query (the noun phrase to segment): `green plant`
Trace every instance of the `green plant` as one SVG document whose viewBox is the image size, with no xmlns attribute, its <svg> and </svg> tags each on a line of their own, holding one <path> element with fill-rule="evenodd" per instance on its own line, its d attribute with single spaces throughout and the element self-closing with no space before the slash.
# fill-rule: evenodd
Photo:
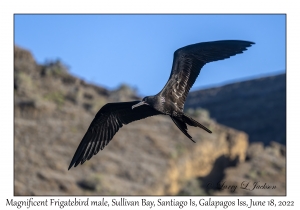
<svg viewBox="0 0 300 210">
<path fill-rule="evenodd" d="M 55 103 L 59 106 L 62 106 L 65 102 L 65 98 L 63 94 L 61 92 L 55 91 L 56 92 L 52 92 L 48 93 L 45 95 L 44 96 L 45 99 L 51 101 Z"/>
</svg>

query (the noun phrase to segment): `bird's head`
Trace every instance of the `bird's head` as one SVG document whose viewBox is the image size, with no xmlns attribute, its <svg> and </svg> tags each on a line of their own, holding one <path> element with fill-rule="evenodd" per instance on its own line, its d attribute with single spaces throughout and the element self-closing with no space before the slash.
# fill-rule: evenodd
<svg viewBox="0 0 300 210">
<path fill-rule="evenodd" d="M 144 97 L 141 102 L 138 103 L 132 106 L 132 110 L 133 109 L 142 105 L 152 105 L 152 101 L 153 101 L 151 97 L 147 96 L 148 97 Z"/>
</svg>

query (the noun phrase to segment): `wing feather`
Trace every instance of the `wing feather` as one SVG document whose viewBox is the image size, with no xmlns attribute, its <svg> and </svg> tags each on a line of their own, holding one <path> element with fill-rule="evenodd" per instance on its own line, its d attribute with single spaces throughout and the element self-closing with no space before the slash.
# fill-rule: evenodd
<svg viewBox="0 0 300 210">
<path fill-rule="evenodd" d="M 253 42 L 236 40 L 223 40 L 225 41 L 204 42 L 186 46 L 175 51 L 174 56 L 171 74 L 165 86 L 160 93 L 163 96 L 168 100 L 172 102 L 177 104 L 177 107 L 183 111 L 185 100 L 188 94 L 190 89 L 193 85 L 200 72 L 201 68 L 207 63 L 215 61 L 220 60 L 226 59 L 237 54 L 243 53 L 247 48 L 254 44 Z"/>
<path fill-rule="evenodd" d="M 69 169 L 74 165 L 75 168 L 79 163 L 83 164 L 85 161 L 90 159 L 94 155 L 98 153 L 100 149 L 102 150 L 110 141 L 118 130 L 125 124 L 148 117 L 159 114 L 161 113 L 151 107 L 146 105 L 140 106 L 133 109 L 131 107 L 141 101 L 133 101 L 131 102 L 113 103 L 109 103 L 104 106 L 100 109 L 91 123 L 87 131 L 79 145 L 73 157 L 68 169 Z"/>
<path fill-rule="evenodd" d="M 101 143 L 100 139 L 101 137 L 101 132 L 98 132 L 96 135 L 96 144 L 94 148 L 93 155 L 96 155 L 100 149 Z"/>
</svg>

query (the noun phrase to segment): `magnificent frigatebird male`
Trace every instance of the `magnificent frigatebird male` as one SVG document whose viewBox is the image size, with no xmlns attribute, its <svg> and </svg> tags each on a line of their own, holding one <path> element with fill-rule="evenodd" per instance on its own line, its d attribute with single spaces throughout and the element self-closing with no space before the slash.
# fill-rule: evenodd
<svg viewBox="0 0 300 210">
<path fill-rule="evenodd" d="M 225 59 L 243 52 L 254 43 L 249 41 L 229 40 L 221 41 L 205 42 L 190 45 L 180 48 L 174 52 L 173 64 L 170 76 L 164 88 L 157 94 L 153 96 L 147 96 L 140 101 L 136 101 L 115 103 L 108 103 L 100 109 L 91 123 L 87 131 L 78 147 L 70 164 L 68 169 L 75 167 L 80 163 L 82 164 L 105 147 L 113 137 L 118 130 L 125 124 L 148 117 L 160 114 L 169 115 L 178 128 L 191 140 L 194 141 L 187 131 L 187 124 L 195 127 L 199 127 L 210 133 L 210 130 L 195 120 L 183 113 L 185 100 L 201 69 L 205 64 L 214 61 Z"/>
</svg>

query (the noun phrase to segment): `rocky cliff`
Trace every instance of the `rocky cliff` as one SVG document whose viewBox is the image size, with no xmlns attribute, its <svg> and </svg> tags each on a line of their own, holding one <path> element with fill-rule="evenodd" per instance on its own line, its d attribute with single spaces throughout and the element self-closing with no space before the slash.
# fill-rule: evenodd
<svg viewBox="0 0 300 210">
<path fill-rule="evenodd" d="M 238 166 L 244 163 L 247 155 L 248 141 L 247 135 L 243 132 L 218 124 L 209 118 L 205 110 L 194 116 L 202 123 L 212 130 L 214 134 L 209 134 L 200 129 L 189 128 L 190 133 L 198 143 L 193 143 L 182 134 L 167 116 L 156 116 L 124 126 L 114 137 L 107 147 L 90 160 L 79 166 L 68 171 L 67 168 L 74 153 L 96 112 L 107 102 L 137 100 L 138 96 L 127 86 L 123 85 L 118 90 L 110 91 L 86 82 L 69 74 L 66 68 L 60 61 L 50 62 L 39 66 L 28 51 L 15 47 L 14 54 L 14 195 L 174 195 L 179 194 L 189 181 L 194 179 L 211 177 L 216 181 L 220 181 L 225 177 L 218 174 L 224 174 L 228 167 Z M 200 185 L 195 186 L 201 190 Z"/>
<path fill-rule="evenodd" d="M 272 141 L 278 142 L 285 145 L 286 143 L 286 74 L 278 75 L 260 78 L 226 85 L 219 87 L 201 90 L 192 92 L 188 95 L 185 106 L 186 110 L 201 107 L 208 110 L 212 118 L 213 118 L 219 123 L 246 132 L 249 136 L 249 142 L 263 142 L 266 146 Z"/>
</svg>

